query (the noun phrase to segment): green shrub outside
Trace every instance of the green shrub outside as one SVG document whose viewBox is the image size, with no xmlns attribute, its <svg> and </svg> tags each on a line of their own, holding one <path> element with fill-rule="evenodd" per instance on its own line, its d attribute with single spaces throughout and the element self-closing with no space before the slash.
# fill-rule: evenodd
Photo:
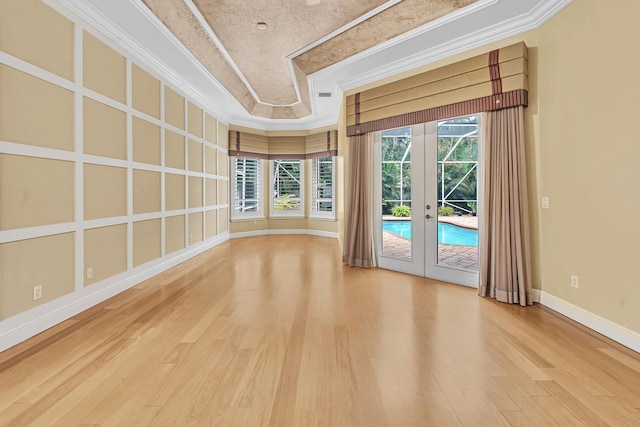
<svg viewBox="0 0 640 427">
<path fill-rule="evenodd" d="M 443 216 L 450 216 L 454 214 L 454 210 L 453 207 L 449 206 L 441 206 L 439 207 L 438 208 L 438 215 Z"/>
<path fill-rule="evenodd" d="M 404 205 L 401 205 L 393 207 L 391 211 L 393 216 L 400 217 L 410 217 L 411 215 L 411 211 L 410 207 Z"/>
</svg>

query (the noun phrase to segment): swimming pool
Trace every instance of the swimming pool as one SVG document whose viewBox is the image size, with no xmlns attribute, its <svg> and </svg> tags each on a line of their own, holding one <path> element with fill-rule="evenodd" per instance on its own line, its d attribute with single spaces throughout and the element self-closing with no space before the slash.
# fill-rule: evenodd
<svg viewBox="0 0 640 427">
<path fill-rule="evenodd" d="M 451 224 L 439 222 L 438 225 L 438 243 L 445 244 L 468 246 L 478 246 L 478 231 L 459 227 Z M 405 238 L 410 239 L 411 237 L 411 221 L 383 221 L 383 230 L 385 230 Z"/>
</svg>

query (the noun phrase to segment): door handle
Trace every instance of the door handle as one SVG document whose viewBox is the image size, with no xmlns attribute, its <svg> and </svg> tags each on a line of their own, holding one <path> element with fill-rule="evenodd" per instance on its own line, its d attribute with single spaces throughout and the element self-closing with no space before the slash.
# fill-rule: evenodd
<svg viewBox="0 0 640 427">
<path fill-rule="evenodd" d="M 431 219 L 434 218 L 430 215 L 428 214 L 424 217 L 427 219 Z"/>
</svg>

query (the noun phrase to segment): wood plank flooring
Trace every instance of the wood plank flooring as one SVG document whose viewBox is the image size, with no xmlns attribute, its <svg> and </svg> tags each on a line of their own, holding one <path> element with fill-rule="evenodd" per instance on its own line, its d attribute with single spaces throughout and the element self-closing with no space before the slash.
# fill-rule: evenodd
<svg viewBox="0 0 640 427">
<path fill-rule="evenodd" d="M 640 355 L 538 305 L 524 309 L 477 297 L 475 290 L 384 270 L 351 269 L 342 265 L 337 241 L 309 236 L 266 236 L 229 241 L 0 354 L 0 426 L 65 426 L 84 425 L 129 426 L 510 426 L 640 426 Z"/>
</svg>

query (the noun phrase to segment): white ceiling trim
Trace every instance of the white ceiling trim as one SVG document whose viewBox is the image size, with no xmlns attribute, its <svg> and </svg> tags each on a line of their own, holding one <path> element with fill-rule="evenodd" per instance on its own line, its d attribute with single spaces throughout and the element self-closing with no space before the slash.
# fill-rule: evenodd
<svg viewBox="0 0 640 427">
<path fill-rule="evenodd" d="M 403 0 L 390 0 L 365 14 L 321 38 L 295 52 L 287 56 L 287 59 L 292 59 L 320 45 L 342 33 L 356 26 L 370 18 L 401 2 Z"/>
<path fill-rule="evenodd" d="M 229 117 L 225 117 L 224 112 L 219 112 L 219 105 L 213 102 L 209 98 L 202 96 L 201 92 L 169 66 L 154 55 L 123 31 L 101 12 L 88 3 L 71 0 L 42 0 L 48 5 L 60 11 L 66 11 L 71 13 L 112 40 L 116 41 L 120 48 L 137 58 L 152 71 L 176 89 L 180 90 L 204 107 L 209 107 L 210 111 L 215 112 L 223 122 L 229 123 Z M 228 98 L 237 104 L 240 108 L 245 109 L 235 98 L 189 51 L 185 50 L 182 43 L 142 4 L 141 0 L 127 0 L 137 9 L 148 18 L 151 23 L 169 40 L 175 45 L 192 65 L 207 76 L 217 89 L 225 93 Z"/>
<path fill-rule="evenodd" d="M 339 117 L 343 92 L 494 42 L 537 28 L 569 4 L 573 0 L 532 0 L 514 3 L 510 0 L 483 0 L 396 38 L 382 45 L 370 49 L 308 76 L 308 84 L 312 106 L 312 115 L 296 119 L 272 119 L 250 115 L 239 102 L 183 45 L 140 0 L 111 0 L 107 3 L 92 4 L 97 0 L 43 0 L 69 17 L 75 15 L 105 35 L 155 74 L 207 109 L 223 122 L 265 130 L 305 130 L 336 124 Z M 502 21 L 465 34 L 462 25 L 476 18 L 472 13 L 478 14 L 477 22 L 491 22 L 490 6 L 520 14 Z M 122 23 L 117 14 L 126 11 L 126 4 L 134 6 L 159 34 L 155 34 L 145 27 L 137 33 L 130 26 L 140 19 L 128 17 Z M 175 47 L 164 56 L 160 34 Z M 315 92 L 333 92 L 333 97 L 319 99 Z M 521 14 L 524 3 L 531 3 L 531 9 Z M 434 45 L 434 38 L 445 41 Z M 103 14 L 97 5 L 105 5 Z M 464 20 L 456 27 L 456 20 Z"/>
<path fill-rule="evenodd" d="M 480 0 L 461 9 L 455 11 L 395 37 L 352 56 L 342 61 L 311 74 L 309 77 L 322 77 L 323 75 L 332 73 L 337 68 L 342 68 L 360 60 L 364 57 L 373 55 L 393 47 L 405 41 L 425 34 L 437 28 L 454 22 L 465 16 L 470 15 L 495 4 L 503 0 Z"/>
<path fill-rule="evenodd" d="M 401 60 L 391 63 L 385 63 L 383 67 L 379 67 L 368 72 L 337 81 L 336 84 L 345 91 L 394 75 L 402 73 L 458 54 L 532 30 L 537 28 L 569 4 L 573 0 L 544 0 L 533 10 L 510 19 L 440 45 L 406 57 Z M 363 52 L 329 68 L 341 68 L 381 51 L 378 49 Z M 409 39 L 408 37 L 401 37 L 385 48 L 387 49 Z M 322 77 L 321 73 L 314 73 L 310 78 Z"/>
<path fill-rule="evenodd" d="M 386 43 L 384 47 L 377 46 L 310 75 L 308 79 L 319 82 L 326 81 L 326 77 L 334 78 L 333 82 L 335 86 L 345 92 L 358 87 L 432 63 L 455 55 L 532 30 L 537 28 L 574 0 L 543 0 L 534 8 L 513 18 L 422 51 L 395 61 L 379 61 L 381 65 L 362 73 L 354 73 L 341 78 L 335 79 L 344 70 L 366 58 L 381 55 L 405 41 L 414 39 L 420 36 L 425 37 L 428 32 L 422 27 L 419 32 L 411 37 L 404 35 L 398 37 Z M 428 25 L 429 31 L 443 24 L 438 20 Z M 486 7 L 504 0 L 494 0 L 484 3 L 481 7 Z"/>
</svg>

